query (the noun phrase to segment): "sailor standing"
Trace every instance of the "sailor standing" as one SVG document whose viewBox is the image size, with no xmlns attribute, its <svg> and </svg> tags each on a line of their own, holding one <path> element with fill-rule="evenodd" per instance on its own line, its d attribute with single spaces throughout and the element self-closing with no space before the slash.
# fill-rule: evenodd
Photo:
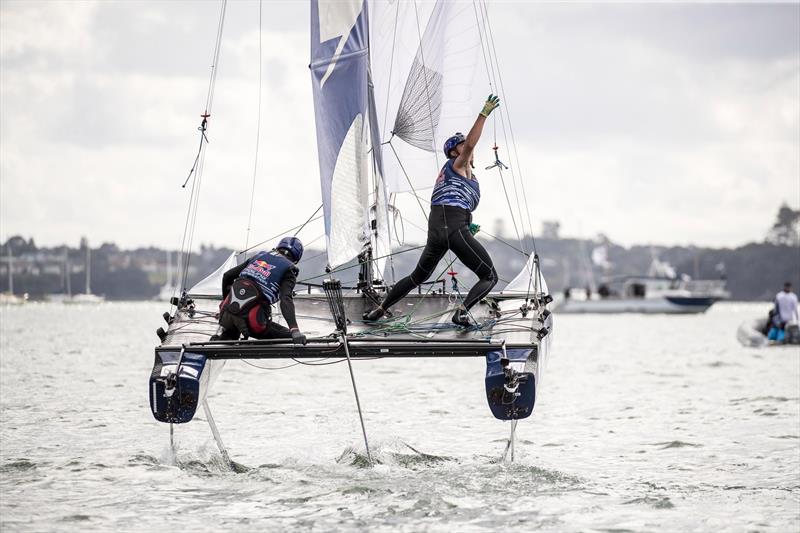
<svg viewBox="0 0 800 533">
<path fill-rule="evenodd" d="M 436 180 L 432 194 L 426 245 L 415 269 L 410 275 L 397 282 L 389 292 L 380 306 L 364 314 L 364 321 L 374 321 L 380 319 L 390 307 L 407 295 L 410 291 L 427 280 L 448 250 L 452 250 L 458 259 L 479 277 L 451 318 L 454 323 L 461 326 L 472 326 L 467 311 L 490 292 L 499 279 L 490 256 L 484 248 L 475 238 L 471 229 L 472 213 L 477 207 L 480 199 L 480 186 L 473 172 L 473 154 L 486 120 L 490 113 L 499 106 L 499 97 L 490 95 L 467 136 L 457 133 L 445 141 L 443 149 L 447 159 Z"/>
<path fill-rule="evenodd" d="M 790 281 L 784 284 L 783 290 L 778 293 L 775 298 L 775 307 L 779 321 L 779 327 L 772 328 L 769 333 L 769 340 L 784 341 L 784 331 L 787 325 L 798 322 L 798 297 L 791 289 L 792 287 Z"/>
<path fill-rule="evenodd" d="M 294 344 L 306 344 L 306 337 L 300 332 L 296 319 L 293 298 L 293 293 L 298 272 L 296 265 L 303 255 L 303 245 L 297 237 L 284 237 L 272 251 L 258 253 L 248 261 L 224 273 L 222 287 L 223 301 L 220 305 L 219 322 L 222 331 L 211 340 L 236 340 L 241 335 L 258 339 L 292 338 Z M 280 302 L 281 312 L 289 328 L 272 321 L 271 305 Z"/>
</svg>

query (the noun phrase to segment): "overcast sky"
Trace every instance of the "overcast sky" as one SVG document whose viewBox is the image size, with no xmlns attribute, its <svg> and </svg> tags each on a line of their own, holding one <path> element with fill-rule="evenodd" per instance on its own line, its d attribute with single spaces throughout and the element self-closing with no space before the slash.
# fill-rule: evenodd
<svg viewBox="0 0 800 533">
<path fill-rule="evenodd" d="M 564 236 L 607 234 L 614 242 L 732 246 L 763 238 L 781 202 L 800 205 L 800 4 L 764 5 L 674 4 L 594 4 L 495 2 L 489 5 L 500 63 L 526 181 L 530 183 L 535 228 L 546 219 L 560 220 Z M 219 2 L 47 2 L 2 0 L 0 14 L 0 238 L 23 233 L 41 244 L 76 243 L 85 234 L 94 245 L 110 240 L 124 247 L 152 245 L 179 247 L 189 192 L 180 187 L 196 155 L 198 118 L 204 107 L 219 7 Z M 252 243 L 304 220 L 320 203 L 309 59 L 308 4 L 264 1 L 264 103 Z M 255 150 L 258 84 L 258 1 L 232 1 L 228 7 L 195 241 L 241 248 L 244 243 Z M 507 211 L 504 199 L 489 175 L 481 175 L 484 193 L 474 219 L 488 228 Z M 478 169 L 491 163 L 490 141 L 486 139 L 476 155 Z M 308 241 L 322 232 L 318 223 L 305 236 Z M 420 237 L 407 226 L 410 239 Z"/>
</svg>

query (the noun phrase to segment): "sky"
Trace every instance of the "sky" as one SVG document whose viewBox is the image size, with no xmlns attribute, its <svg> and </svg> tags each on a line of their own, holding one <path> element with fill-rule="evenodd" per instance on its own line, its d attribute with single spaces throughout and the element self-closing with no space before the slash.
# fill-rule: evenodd
<svg viewBox="0 0 800 533">
<path fill-rule="evenodd" d="M 503 103 L 512 120 L 536 229 L 545 220 L 559 220 L 562 235 L 591 237 L 601 233 L 621 244 L 732 246 L 762 240 L 782 202 L 800 208 L 800 4 L 676 4 L 538 3 L 497 1 L 488 4 L 506 96 Z M 190 194 L 181 187 L 197 152 L 199 116 L 205 104 L 220 3 L 210 1 L 108 2 L 1 0 L 0 5 L 0 240 L 19 233 L 42 245 L 77 244 L 83 235 L 94 245 L 112 241 L 125 248 L 152 245 L 179 248 Z M 262 21 L 262 115 L 257 168 L 255 164 L 259 85 L 259 3 L 237 0 L 228 4 L 194 242 L 242 248 L 303 222 L 321 202 L 309 65 L 308 3 L 264 1 Z M 474 220 L 489 229 L 500 216 L 508 220 L 506 202 L 491 176 L 481 176 L 483 195 Z M 421 241 L 418 206 L 401 202 L 408 241 Z M 485 138 L 475 154 L 478 169 L 492 163 L 491 141 Z M 255 168 L 254 219 L 247 234 L 249 203 Z M 320 221 L 305 230 L 307 243 L 323 233 Z M 485 81 L 476 80 L 476 95 L 490 92 Z"/>
</svg>

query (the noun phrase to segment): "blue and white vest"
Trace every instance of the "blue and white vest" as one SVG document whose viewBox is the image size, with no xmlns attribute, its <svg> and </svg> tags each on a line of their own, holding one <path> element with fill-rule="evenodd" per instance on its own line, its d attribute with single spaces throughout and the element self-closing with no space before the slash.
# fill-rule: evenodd
<svg viewBox="0 0 800 533">
<path fill-rule="evenodd" d="M 449 159 L 442 168 L 438 176 L 432 193 L 431 204 L 436 205 L 454 206 L 473 211 L 477 208 L 480 200 L 480 187 L 477 179 L 470 179 L 457 173 L 453 167 L 453 163 L 454 159 Z"/>
<path fill-rule="evenodd" d="M 255 255 L 241 273 L 239 277 L 243 277 L 255 282 L 259 290 L 264 297 L 271 305 L 278 301 L 281 281 L 288 270 L 295 266 L 289 259 L 274 251 L 269 252 L 261 252 Z"/>
</svg>

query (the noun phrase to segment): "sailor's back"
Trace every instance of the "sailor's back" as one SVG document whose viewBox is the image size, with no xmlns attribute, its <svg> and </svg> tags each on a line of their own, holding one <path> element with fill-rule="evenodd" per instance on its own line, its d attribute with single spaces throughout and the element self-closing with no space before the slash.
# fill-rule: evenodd
<svg viewBox="0 0 800 533">
<path fill-rule="evenodd" d="M 775 298 L 775 302 L 777 310 L 783 323 L 787 323 L 798 319 L 798 297 L 794 292 L 780 291 Z"/>
</svg>

